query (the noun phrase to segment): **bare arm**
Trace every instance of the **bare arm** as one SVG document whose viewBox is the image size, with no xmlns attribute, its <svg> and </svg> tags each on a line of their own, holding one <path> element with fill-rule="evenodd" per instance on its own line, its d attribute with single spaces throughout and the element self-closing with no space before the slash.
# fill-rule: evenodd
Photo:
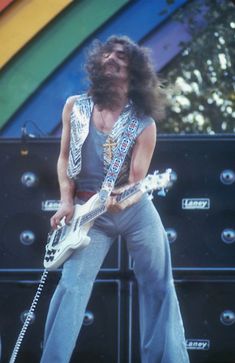
<svg viewBox="0 0 235 363">
<path fill-rule="evenodd" d="M 156 126 L 154 122 L 144 129 L 144 130 L 137 139 L 133 150 L 130 168 L 129 183 L 133 183 L 137 182 L 145 177 L 148 171 L 153 154 L 155 148 L 156 142 Z"/>
<path fill-rule="evenodd" d="M 56 228 L 59 224 L 62 218 L 65 217 L 66 224 L 71 219 L 74 211 L 73 200 L 75 188 L 74 182 L 67 176 L 67 170 L 69 154 L 70 134 L 70 117 L 75 98 L 76 97 L 70 97 L 67 101 L 65 105 L 63 110 L 62 117 L 63 126 L 61 140 L 60 152 L 57 164 L 57 171 L 60 190 L 61 204 L 57 212 L 52 216 L 51 220 L 51 224 L 52 228 Z"/>
<path fill-rule="evenodd" d="M 145 177 L 148 171 L 153 154 L 155 148 L 156 142 L 156 126 L 154 122 L 144 129 L 144 130 L 139 136 L 136 141 L 133 151 L 131 161 L 129 179 L 127 185 L 116 190 L 117 193 L 123 192 L 129 185 L 137 182 Z M 119 204 L 116 203 L 116 198 L 111 198 L 110 202 L 108 206 L 109 211 L 116 212 L 124 209 L 130 206 L 135 203 L 141 198 L 142 192 L 140 192 L 131 197 Z"/>
</svg>

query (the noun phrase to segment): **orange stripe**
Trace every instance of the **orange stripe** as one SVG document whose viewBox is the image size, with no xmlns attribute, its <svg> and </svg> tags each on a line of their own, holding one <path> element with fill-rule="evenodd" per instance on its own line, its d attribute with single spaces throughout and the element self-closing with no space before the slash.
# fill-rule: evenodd
<svg viewBox="0 0 235 363">
<path fill-rule="evenodd" d="M 25 0 L 21 0 L 13 3 L 11 7 L 5 12 L 0 15 L 0 44 L 4 44 L 0 53 L 0 68 L 4 65 L 25 45 L 43 28 L 57 15 L 68 5 L 74 0 L 46 0 L 48 1 L 36 0 L 31 1 Z"/>
</svg>

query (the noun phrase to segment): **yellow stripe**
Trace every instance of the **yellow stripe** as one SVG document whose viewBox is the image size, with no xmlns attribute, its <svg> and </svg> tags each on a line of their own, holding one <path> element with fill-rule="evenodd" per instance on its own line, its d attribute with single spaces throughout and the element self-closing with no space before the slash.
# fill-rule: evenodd
<svg viewBox="0 0 235 363">
<path fill-rule="evenodd" d="M 18 0 L 5 12 L 0 17 L 0 42 L 1 46 L 0 59 L 0 68 L 5 64 L 28 42 L 47 24 L 69 4 L 74 0 Z"/>
</svg>

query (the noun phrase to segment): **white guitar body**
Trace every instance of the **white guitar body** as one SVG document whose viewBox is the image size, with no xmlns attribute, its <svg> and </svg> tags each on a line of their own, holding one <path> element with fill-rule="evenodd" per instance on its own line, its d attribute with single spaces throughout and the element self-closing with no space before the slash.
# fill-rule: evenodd
<svg viewBox="0 0 235 363">
<path fill-rule="evenodd" d="M 63 219 L 60 227 L 53 231 L 49 233 L 48 238 L 48 243 L 46 246 L 46 255 L 44 259 L 44 267 L 48 269 L 56 269 L 72 254 L 75 249 L 82 248 L 86 247 L 90 242 L 90 238 L 86 235 L 91 227 L 93 226 L 94 220 L 81 224 L 82 217 L 87 215 L 90 212 L 100 206 L 99 198 L 99 194 L 94 194 L 84 205 L 76 204 L 74 208 L 74 214 L 72 219 L 69 224 L 65 224 Z"/>
<path fill-rule="evenodd" d="M 62 221 L 59 227 L 48 234 L 48 238 L 44 260 L 44 267 L 48 270 L 56 269 L 62 265 L 68 258 L 72 254 L 75 249 L 86 247 L 90 242 L 90 238 L 86 235 L 93 224 L 95 219 L 107 211 L 106 205 L 101 202 L 100 203 L 99 192 L 93 196 L 83 205 L 75 205 L 74 215 L 71 221 L 67 226 L 63 220 Z M 140 192 L 150 192 L 156 189 L 160 191 L 159 194 L 164 192 L 166 187 L 170 185 L 171 170 L 169 169 L 164 173 L 160 174 L 157 172 L 151 175 L 146 176 L 146 178 L 139 182 L 131 186 L 122 193 L 117 196 L 117 202 L 120 203 L 136 193 Z"/>
</svg>

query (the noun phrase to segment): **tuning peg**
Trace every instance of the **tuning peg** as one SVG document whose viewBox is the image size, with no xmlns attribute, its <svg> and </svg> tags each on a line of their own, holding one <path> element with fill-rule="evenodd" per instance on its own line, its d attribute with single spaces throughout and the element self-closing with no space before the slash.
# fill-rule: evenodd
<svg viewBox="0 0 235 363">
<path fill-rule="evenodd" d="M 153 192 L 152 190 L 149 194 L 148 192 L 148 199 L 151 200 L 153 199 Z"/>
<path fill-rule="evenodd" d="M 158 195 L 162 197 L 165 197 L 166 195 L 165 189 L 163 188 L 157 192 Z"/>
<path fill-rule="evenodd" d="M 172 187 L 175 182 L 177 181 L 178 177 L 176 172 L 170 168 L 168 168 L 167 170 L 166 168 L 166 173 L 168 173 L 169 177 L 168 188 L 168 189 Z"/>
</svg>

